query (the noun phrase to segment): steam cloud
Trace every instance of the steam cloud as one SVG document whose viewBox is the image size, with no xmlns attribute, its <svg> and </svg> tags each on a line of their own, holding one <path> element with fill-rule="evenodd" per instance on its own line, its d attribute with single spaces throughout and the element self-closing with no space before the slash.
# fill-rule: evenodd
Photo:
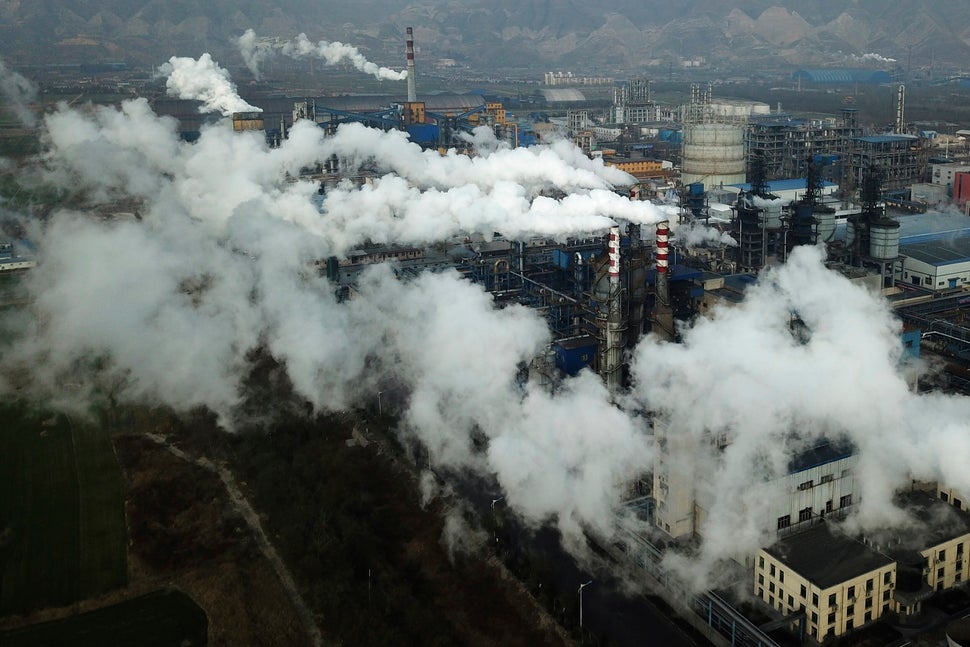
<svg viewBox="0 0 970 647">
<path fill-rule="evenodd" d="M 248 29 L 237 41 L 242 56 L 247 66 L 258 80 L 261 76 L 259 69 L 260 63 L 276 52 L 292 58 L 313 58 L 320 59 L 331 65 L 347 62 L 359 71 L 373 76 L 379 80 L 401 81 L 407 78 L 407 70 L 398 71 L 378 65 L 370 61 L 354 46 L 338 42 L 320 41 L 314 44 L 303 32 L 294 39 L 285 43 L 272 45 L 259 40 L 252 29 Z"/>
<path fill-rule="evenodd" d="M 617 219 L 650 225 L 669 216 L 646 202 L 629 202 L 609 189 L 630 179 L 564 142 L 533 150 L 484 147 L 479 158 L 423 152 L 399 133 L 384 133 L 348 123 L 327 139 L 314 123 L 298 122 L 278 149 L 268 149 L 260 133 L 231 131 L 224 123 L 204 126 L 197 143 L 179 142 L 174 121 L 157 117 L 142 99 L 80 112 L 63 105 L 44 119 L 46 149 L 40 169 L 48 183 L 68 189 L 89 207 L 123 201 L 138 204 L 138 219 L 105 221 L 78 210 L 59 210 L 42 225 L 25 217 L 41 261 L 29 279 L 33 318 L 0 353 L 0 387 L 56 399 L 72 384 L 72 398 L 110 395 L 120 401 L 163 403 L 182 410 L 204 404 L 228 427 L 236 422 L 251 349 L 263 347 L 284 365 L 295 390 L 320 411 L 370 403 L 385 384 L 401 385 L 408 392 L 402 427 L 429 449 L 435 466 L 474 470 L 498 478 L 508 504 L 532 524 L 554 523 L 569 545 L 580 545 L 584 527 L 611 535 L 623 485 L 653 468 L 654 440 L 635 410 L 661 413 L 680 448 L 671 459 L 706 477 L 697 483 L 710 511 L 692 572 L 711 573 L 723 557 L 753 550 L 770 537 L 758 497 L 749 494 L 763 479 L 782 474 L 792 454 L 822 437 L 848 437 L 859 447 L 862 499 L 857 523 L 871 527 L 900 519 L 889 496 L 910 478 L 939 479 L 970 493 L 963 457 L 970 451 L 968 399 L 911 393 L 900 368 L 899 325 L 880 297 L 825 269 L 818 248 L 799 248 L 784 267 L 766 273 L 738 307 L 718 309 L 683 332 L 682 345 L 646 338 L 633 354 L 633 388 L 618 408 L 597 376 L 585 371 L 554 392 L 516 382 L 518 367 L 546 349 L 551 333 L 537 312 L 516 305 L 501 309 L 478 287 L 447 271 L 402 281 L 385 265 L 363 274 L 354 299 L 338 304 L 330 285 L 316 275 L 315 262 L 371 241 L 424 243 L 464 233 L 558 236 L 603 229 Z M 228 112 L 237 109 L 217 98 L 235 94 L 227 75 L 206 57 L 169 61 L 172 87 L 192 87 Z M 315 206 L 316 184 L 290 179 L 331 155 L 384 174 L 363 188 L 344 183 L 328 191 L 322 209 Z M 202 68 L 224 82 L 214 94 L 176 72 Z M 810 331 L 805 341 L 795 340 L 789 327 L 795 313 Z M 733 441 L 722 453 L 710 449 L 710 434 L 727 434 Z M 477 451 L 473 439 L 483 437 L 488 449 Z"/>
<path fill-rule="evenodd" d="M 37 88 L 34 83 L 8 67 L 3 59 L 0 59 L 0 96 L 8 108 L 12 110 L 17 119 L 25 126 L 32 127 L 37 123 L 36 117 L 30 108 L 30 103 L 36 99 Z"/>
<path fill-rule="evenodd" d="M 167 76 L 166 88 L 169 95 L 184 99 L 198 100 L 203 102 L 199 112 L 219 112 L 225 116 L 229 116 L 235 112 L 260 112 L 261 109 L 250 105 L 238 96 L 235 84 L 231 80 L 228 72 L 214 61 L 208 53 L 204 53 L 197 59 L 173 56 L 159 68 L 160 73 Z"/>
</svg>

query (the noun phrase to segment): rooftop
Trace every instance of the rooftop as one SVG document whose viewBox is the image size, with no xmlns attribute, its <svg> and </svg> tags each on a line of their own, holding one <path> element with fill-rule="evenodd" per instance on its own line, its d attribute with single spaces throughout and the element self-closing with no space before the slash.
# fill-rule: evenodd
<svg viewBox="0 0 970 647">
<path fill-rule="evenodd" d="M 901 242 L 900 251 L 903 255 L 928 264 L 937 267 L 970 261 L 970 236 L 964 235 L 959 237 L 954 237 L 927 239 L 920 242 Z"/>
<path fill-rule="evenodd" d="M 806 178 L 795 178 L 789 179 L 772 180 L 767 182 L 769 191 L 779 191 L 802 190 L 806 188 Z M 750 183 L 745 183 L 741 184 L 734 184 L 726 186 L 737 188 L 744 191 L 750 191 L 751 187 Z M 821 183 L 822 188 L 837 187 L 836 183 L 824 179 Z"/>
<path fill-rule="evenodd" d="M 839 534 L 830 529 L 828 523 L 819 523 L 806 530 L 780 540 L 765 550 L 794 571 L 820 588 L 825 589 L 861 575 L 892 564 L 893 560 L 889 557 L 852 538 Z"/>
<path fill-rule="evenodd" d="M 853 447 L 847 443 L 831 442 L 825 442 L 801 452 L 794 456 L 789 463 L 788 469 L 792 474 L 849 457 L 854 453 Z"/>
</svg>

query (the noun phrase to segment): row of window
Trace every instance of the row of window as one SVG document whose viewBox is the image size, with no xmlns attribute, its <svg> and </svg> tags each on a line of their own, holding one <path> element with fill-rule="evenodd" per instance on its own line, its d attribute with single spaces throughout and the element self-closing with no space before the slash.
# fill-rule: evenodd
<svg viewBox="0 0 970 647">
<path fill-rule="evenodd" d="M 800 483 L 797 488 L 799 490 L 807 490 L 814 487 L 814 479 L 810 479 L 810 480 Z M 826 474 L 821 476 L 819 484 L 823 484 L 828 483 L 834 480 L 834 474 Z M 844 478 L 851 474 L 851 469 L 846 469 L 841 472 L 841 477 Z"/>
<path fill-rule="evenodd" d="M 798 521 L 802 522 L 810 520 L 813 515 L 813 507 L 807 507 L 799 511 L 799 516 Z M 780 530 L 791 526 L 791 515 L 785 515 L 778 518 L 776 527 Z M 852 495 L 848 494 L 840 497 L 839 508 L 849 507 L 852 503 Z M 825 513 L 829 513 L 833 511 L 833 500 L 826 501 Z"/>
<path fill-rule="evenodd" d="M 958 509 L 962 509 L 962 500 L 953 496 L 952 501 L 952 505 Z M 943 502 L 948 502 L 949 498 L 948 493 L 944 492 L 940 492 L 940 497 Z"/>
</svg>

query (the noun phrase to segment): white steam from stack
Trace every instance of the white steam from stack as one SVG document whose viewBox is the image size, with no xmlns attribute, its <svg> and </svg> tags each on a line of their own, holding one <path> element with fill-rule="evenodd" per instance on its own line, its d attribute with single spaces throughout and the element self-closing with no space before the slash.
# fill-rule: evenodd
<svg viewBox="0 0 970 647">
<path fill-rule="evenodd" d="M 259 64 L 275 52 L 294 59 L 311 58 L 323 60 L 327 65 L 336 65 L 342 63 L 349 63 L 358 71 L 374 76 L 378 80 L 400 81 L 407 77 L 407 71 L 397 71 L 371 62 L 354 46 L 336 41 L 331 42 L 323 40 L 313 43 L 303 32 L 294 39 L 281 44 L 270 44 L 260 41 L 252 29 L 248 29 L 237 41 L 240 52 L 247 66 L 256 78 L 260 78 Z"/>
<path fill-rule="evenodd" d="M 173 56 L 159 68 L 159 73 L 167 77 L 166 86 L 167 94 L 183 99 L 197 100 L 203 102 L 199 110 L 204 113 L 219 112 L 227 117 L 237 112 L 261 112 L 260 108 L 252 106 L 238 96 L 235 84 L 231 80 L 228 72 L 214 61 L 208 53 L 204 53 L 197 59 Z"/>
</svg>

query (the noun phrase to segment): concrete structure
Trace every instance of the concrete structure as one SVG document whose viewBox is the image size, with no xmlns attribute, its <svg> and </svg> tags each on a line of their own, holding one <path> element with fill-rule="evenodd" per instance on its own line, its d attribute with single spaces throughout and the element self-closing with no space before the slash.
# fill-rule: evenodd
<svg viewBox="0 0 970 647">
<path fill-rule="evenodd" d="M 697 182 L 710 186 L 726 185 L 742 183 L 746 180 L 746 160 L 743 128 L 738 125 L 714 123 L 699 123 L 685 126 L 682 165 L 682 181 L 685 185 Z"/>
</svg>

